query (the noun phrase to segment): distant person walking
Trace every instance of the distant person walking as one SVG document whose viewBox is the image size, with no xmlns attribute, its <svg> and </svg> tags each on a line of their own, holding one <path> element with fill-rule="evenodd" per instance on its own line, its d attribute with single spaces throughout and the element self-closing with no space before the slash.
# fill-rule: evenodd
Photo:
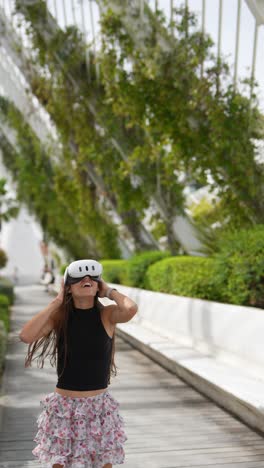
<svg viewBox="0 0 264 468">
<path fill-rule="evenodd" d="M 49 286 L 55 282 L 55 276 L 52 270 L 47 266 L 45 266 L 41 281 L 39 282 L 45 286 L 45 291 L 48 292 L 49 292 Z"/>
<path fill-rule="evenodd" d="M 19 270 L 17 266 L 15 266 L 13 272 L 13 282 L 16 286 L 18 284 L 19 280 Z"/>
<path fill-rule="evenodd" d="M 119 403 L 111 394 L 108 389 L 111 374 L 117 375 L 114 359 L 115 345 L 115 323 L 128 322 L 137 313 L 137 304 L 128 297 L 107 285 L 102 278 L 102 265 L 94 260 L 78 260 L 70 264 L 66 269 L 59 293 L 46 308 L 36 315 L 24 325 L 19 335 L 22 341 L 29 344 L 25 365 L 27 367 L 31 365 L 32 360 L 38 357 L 42 367 L 47 356 L 51 356 L 51 365 L 56 364 L 58 379 L 55 389 L 40 400 L 42 411 L 37 418 L 38 430 L 34 440 L 38 444 L 32 452 L 41 462 L 52 468 L 112 468 L 113 464 L 124 464 L 125 453 L 123 445 L 127 439 L 124 427 L 124 421 L 119 412 Z M 103 306 L 99 299 L 105 297 L 112 299 L 116 304 Z M 40 350 L 39 356 L 33 355 Z"/>
</svg>

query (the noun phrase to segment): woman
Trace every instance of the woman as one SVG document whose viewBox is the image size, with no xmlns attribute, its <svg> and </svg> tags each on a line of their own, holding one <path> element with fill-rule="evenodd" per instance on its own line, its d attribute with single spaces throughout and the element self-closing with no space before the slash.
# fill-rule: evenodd
<svg viewBox="0 0 264 468">
<path fill-rule="evenodd" d="M 34 440 L 38 444 L 32 452 L 41 461 L 53 468 L 111 468 L 113 464 L 123 464 L 125 455 L 123 445 L 127 438 L 123 427 L 125 422 L 118 412 L 119 403 L 109 392 L 110 374 L 116 375 L 116 366 L 114 362 L 115 323 L 128 322 L 137 313 L 137 306 L 135 302 L 115 289 L 108 287 L 101 277 L 102 265 L 94 260 L 80 260 L 71 263 L 66 269 L 59 293 L 44 310 L 40 312 L 24 325 L 19 335 L 22 341 L 29 344 L 28 352 L 25 362 L 26 367 L 30 366 L 33 359 L 38 358 L 38 363 L 43 367 L 45 357 L 50 356 L 51 365 L 56 364 L 58 379 L 55 389 L 40 401 L 43 410 L 37 419 L 38 431 Z M 116 303 L 104 307 L 97 298 L 108 297 Z M 40 350 L 40 354 L 36 356 L 36 350 Z"/>
</svg>

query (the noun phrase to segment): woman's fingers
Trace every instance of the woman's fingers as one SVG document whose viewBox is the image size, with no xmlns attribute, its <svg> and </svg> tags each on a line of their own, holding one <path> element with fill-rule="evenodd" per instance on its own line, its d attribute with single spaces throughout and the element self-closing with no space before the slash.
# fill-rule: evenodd
<svg viewBox="0 0 264 468">
<path fill-rule="evenodd" d="M 107 283 L 103 280 L 102 279 L 99 283 L 99 296 L 101 297 L 105 297 L 107 289 L 108 289 L 108 287 Z"/>
<path fill-rule="evenodd" d="M 64 291 L 64 287 L 65 287 L 64 283 L 64 279 L 61 280 L 60 289 L 58 293 L 57 297 L 61 302 L 63 301 Z"/>
<path fill-rule="evenodd" d="M 62 293 L 63 295 L 64 289 L 64 282 L 62 279 L 60 287 L 59 294 Z"/>
</svg>

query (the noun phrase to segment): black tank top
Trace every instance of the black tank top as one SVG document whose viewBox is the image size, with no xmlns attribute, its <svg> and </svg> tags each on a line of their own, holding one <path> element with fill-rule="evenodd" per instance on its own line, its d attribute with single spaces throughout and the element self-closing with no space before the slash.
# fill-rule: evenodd
<svg viewBox="0 0 264 468">
<path fill-rule="evenodd" d="M 73 308 L 69 315 L 67 330 L 67 356 L 64 371 L 60 377 L 64 364 L 64 338 L 62 333 L 59 339 L 57 358 L 57 370 L 58 380 L 56 386 L 59 388 L 78 391 L 93 390 L 107 388 L 110 371 L 112 340 L 107 333 L 101 320 L 100 309 L 95 306 L 89 309 L 83 309 Z"/>
</svg>

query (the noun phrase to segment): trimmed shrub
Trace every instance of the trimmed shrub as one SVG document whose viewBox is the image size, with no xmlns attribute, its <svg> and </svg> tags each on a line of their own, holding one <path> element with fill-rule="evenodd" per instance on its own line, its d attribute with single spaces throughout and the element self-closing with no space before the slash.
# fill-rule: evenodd
<svg viewBox="0 0 264 468">
<path fill-rule="evenodd" d="M 149 251 L 139 254 L 135 255 L 128 260 L 128 268 L 127 285 L 129 286 L 141 288 L 147 288 L 146 277 L 146 273 L 148 269 L 152 264 L 157 262 L 171 255 L 168 251 Z"/>
<path fill-rule="evenodd" d="M 4 367 L 5 356 L 7 343 L 7 334 L 10 328 L 9 304 L 9 300 L 7 296 L 3 295 L 0 295 L 0 378 Z"/>
<path fill-rule="evenodd" d="M 103 272 L 102 276 L 105 281 L 111 283 L 122 284 L 126 285 L 128 281 L 128 260 L 122 260 L 116 259 L 118 260 L 107 260 L 101 261 L 101 262 L 103 266 Z"/>
<path fill-rule="evenodd" d="M 2 321 L 4 323 L 5 329 L 8 333 L 10 325 L 9 314 L 9 301 L 8 297 L 4 295 L 0 295 L 0 321 Z"/>
<path fill-rule="evenodd" d="M 223 300 L 230 303 L 264 308 L 264 225 L 259 225 L 254 228 L 240 231 L 226 235 L 219 241 L 218 252 L 215 256 L 216 260 L 217 269 L 215 273 L 215 286 L 223 291 Z"/>
<path fill-rule="evenodd" d="M 13 283 L 9 279 L 2 277 L 0 277 L 0 295 L 4 295 L 8 297 L 10 305 L 11 304 L 13 304 L 14 300 L 14 287 Z"/>
<path fill-rule="evenodd" d="M 0 250 L 0 269 L 5 267 L 8 260 L 8 258 L 5 252 L 1 247 Z"/>
<path fill-rule="evenodd" d="M 149 267 L 149 268 L 146 274 L 146 284 L 150 290 L 162 292 L 170 294 L 192 297 L 210 300 L 221 300 L 221 292 L 215 290 L 214 281 L 215 261 L 211 258 L 184 256 L 177 256 L 175 257 L 170 257 L 160 261 Z"/>
<path fill-rule="evenodd" d="M 0 319 L 0 379 L 4 366 L 5 356 L 7 344 L 7 333 L 4 325 L 2 321 Z M 1 380 L 0 382 L 1 384 Z"/>
</svg>

